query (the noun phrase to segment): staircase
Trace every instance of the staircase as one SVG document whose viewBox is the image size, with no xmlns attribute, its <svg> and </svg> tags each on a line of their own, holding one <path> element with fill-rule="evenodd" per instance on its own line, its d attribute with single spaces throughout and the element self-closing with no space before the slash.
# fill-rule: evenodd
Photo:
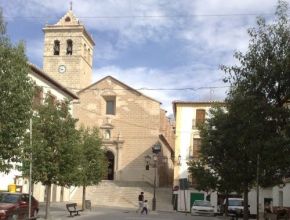
<svg viewBox="0 0 290 220">
<path fill-rule="evenodd" d="M 138 205 L 138 196 L 140 192 L 144 192 L 144 197 L 148 202 L 148 206 L 150 210 L 152 206 L 153 191 L 153 187 L 145 182 L 136 182 L 116 181 L 102 180 L 98 185 L 94 186 L 90 186 L 86 188 L 86 200 L 91 200 L 92 207 L 97 206 L 119 207 L 126 208 L 130 208 L 137 209 Z M 156 200 L 157 202 L 156 209 L 162 211 L 172 211 L 171 198 L 172 194 L 171 188 L 156 188 Z M 78 187 L 71 196 L 71 201 L 81 204 L 82 198 L 82 187 Z"/>
</svg>

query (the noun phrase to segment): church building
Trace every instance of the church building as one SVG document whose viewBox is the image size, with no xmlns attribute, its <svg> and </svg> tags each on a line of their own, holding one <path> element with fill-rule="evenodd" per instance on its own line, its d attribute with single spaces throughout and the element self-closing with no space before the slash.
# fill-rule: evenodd
<svg viewBox="0 0 290 220">
<path fill-rule="evenodd" d="M 54 79 L 58 81 L 68 89 L 75 92 L 79 98 L 79 102 L 74 103 L 73 110 L 74 117 L 79 120 L 78 126 L 94 127 L 98 127 L 102 136 L 104 149 L 106 149 L 109 164 L 108 168 L 108 172 L 104 179 L 115 181 L 140 182 L 147 182 L 153 185 L 154 179 L 154 169 L 146 169 L 146 165 L 153 163 L 152 147 L 156 146 L 160 146 L 162 151 L 158 154 L 157 179 L 157 185 L 162 186 L 171 186 L 173 181 L 174 151 L 174 133 L 169 120 L 166 115 L 165 110 L 161 109 L 161 103 L 155 99 L 147 96 L 138 91 L 121 81 L 111 76 L 107 76 L 94 83 L 92 81 L 92 67 L 93 63 L 94 41 L 83 25 L 72 12 L 70 9 L 55 25 L 47 25 L 43 28 L 44 34 L 44 49 L 43 70 Z M 145 159 L 151 157 L 151 162 Z"/>
</svg>

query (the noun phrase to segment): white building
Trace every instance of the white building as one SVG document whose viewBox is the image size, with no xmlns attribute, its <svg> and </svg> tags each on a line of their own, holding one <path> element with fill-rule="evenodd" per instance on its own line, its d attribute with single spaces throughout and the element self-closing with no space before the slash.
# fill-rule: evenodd
<svg viewBox="0 0 290 220">
<path fill-rule="evenodd" d="M 198 191 L 193 187 L 192 179 L 188 171 L 188 167 L 187 163 L 190 159 L 198 157 L 198 153 L 201 141 L 198 128 L 199 124 L 204 122 L 210 116 L 209 109 L 216 105 L 224 106 L 224 103 L 218 102 L 200 102 L 178 101 L 173 101 L 173 107 L 176 124 L 175 155 L 175 161 L 178 161 L 174 168 L 174 185 L 180 186 L 180 179 L 187 179 L 189 187 L 188 190 L 178 190 L 177 211 L 189 211 L 194 200 L 205 199 L 208 195 L 210 198 L 211 204 L 215 206 L 215 210 L 217 213 L 218 200 L 218 196 L 216 192 L 208 194 L 206 192 Z M 265 203 L 271 202 L 274 207 L 281 206 L 290 207 L 290 178 L 286 178 L 286 183 L 278 186 L 264 188 L 260 188 L 259 207 L 260 212 L 263 212 Z M 256 214 L 257 210 L 257 202 L 256 189 L 252 189 L 249 193 L 250 214 Z"/>
<path fill-rule="evenodd" d="M 178 101 L 173 101 L 173 109 L 176 123 L 176 127 L 175 131 L 176 135 L 175 144 L 175 160 L 179 161 L 179 165 L 175 166 L 174 173 L 174 185 L 179 185 L 179 179 L 184 178 L 190 179 L 189 176 L 187 163 L 189 159 L 197 157 L 201 142 L 198 127 L 198 125 L 203 124 L 209 116 L 209 110 L 215 105 L 220 105 L 224 103 L 218 102 L 200 102 Z"/>
<path fill-rule="evenodd" d="M 285 184 L 281 184 L 277 186 L 273 187 L 272 191 L 273 201 L 273 206 L 278 206 L 289 207 L 290 209 L 290 177 L 289 177 L 285 179 Z"/>
<path fill-rule="evenodd" d="M 177 207 L 178 211 L 189 211 L 192 205 L 195 200 L 206 199 L 204 198 L 208 195 L 204 192 L 198 191 L 192 187 L 192 179 L 188 171 L 188 167 L 187 162 L 191 159 L 197 157 L 201 142 L 200 135 L 198 128 L 199 125 L 205 122 L 206 118 L 210 117 L 209 112 L 210 108 L 216 105 L 224 105 L 220 102 L 200 102 L 178 101 L 173 101 L 173 109 L 176 122 L 176 126 L 175 153 L 175 161 L 179 161 L 177 162 L 174 168 L 174 185 L 180 185 L 180 179 L 187 179 L 189 187 L 189 190 L 179 190 L 178 196 Z M 212 199 L 217 200 L 217 197 Z"/>
<path fill-rule="evenodd" d="M 50 96 L 54 99 L 60 101 L 68 100 L 72 101 L 74 100 L 78 100 L 78 96 L 77 96 L 59 83 L 50 77 L 45 73 L 34 65 L 33 64 L 29 64 L 30 69 L 29 76 L 34 81 L 37 88 L 35 96 L 35 100 L 42 102 L 46 95 Z M 21 172 L 17 170 L 15 165 L 15 169 L 11 170 L 8 174 L 0 173 L 0 190 L 4 191 L 8 190 L 8 186 L 12 184 L 16 184 L 22 192 L 28 192 L 29 183 L 27 179 L 23 178 Z M 69 200 L 69 190 L 60 189 L 62 187 L 52 186 L 52 201 Z M 44 201 L 45 189 L 41 184 L 34 185 L 34 196 L 40 201 Z M 71 114 L 74 109 L 71 108 Z M 69 106 L 72 107 L 71 103 L 71 101 Z"/>
</svg>

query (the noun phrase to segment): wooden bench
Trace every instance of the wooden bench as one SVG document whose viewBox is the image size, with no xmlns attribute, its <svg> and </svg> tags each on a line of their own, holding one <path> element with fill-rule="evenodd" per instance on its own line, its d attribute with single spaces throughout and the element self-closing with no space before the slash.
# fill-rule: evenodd
<svg viewBox="0 0 290 220">
<path fill-rule="evenodd" d="M 66 204 L 66 207 L 69 213 L 70 213 L 70 217 L 73 217 L 81 214 L 78 213 L 84 210 L 80 209 L 77 209 L 77 203 L 68 203 L 70 204 Z"/>
</svg>

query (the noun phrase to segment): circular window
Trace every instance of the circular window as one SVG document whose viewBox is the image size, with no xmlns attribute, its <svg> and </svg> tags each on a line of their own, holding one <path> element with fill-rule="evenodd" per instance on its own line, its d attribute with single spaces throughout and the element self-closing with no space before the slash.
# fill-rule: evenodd
<svg viewBox="0 0 290 220">
<path fill-rule="evenodd" d="M 71 21 L 70 17 L 66 17 L 65 20 L 66 22 L 70 22 Z"/>
</svg>

